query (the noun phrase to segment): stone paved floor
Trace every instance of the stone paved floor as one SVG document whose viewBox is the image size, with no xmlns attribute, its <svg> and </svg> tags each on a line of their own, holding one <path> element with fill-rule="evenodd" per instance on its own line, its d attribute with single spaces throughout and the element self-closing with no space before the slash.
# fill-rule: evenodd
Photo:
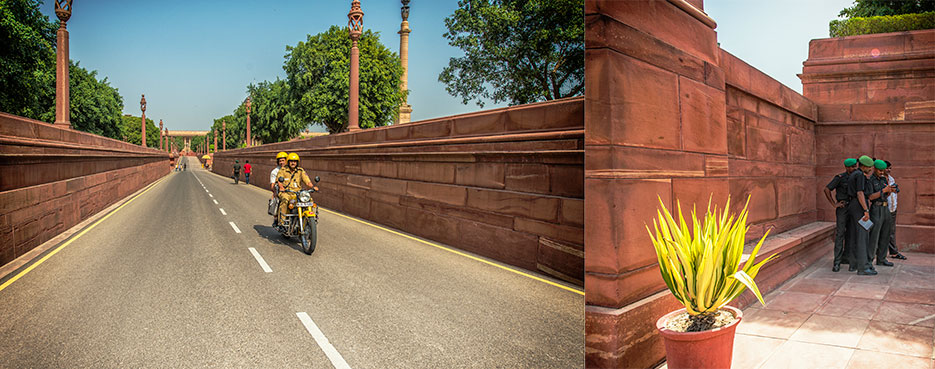
<svg viewBox="0 0 935 369">
<path fill-rule="evenodd" d="M 909 260 L 893 260 L 895 267 L 876 266 L 879 276 L 859 276 L 854 272 L 846 272 L 846 266 L 838 273 L 831 272 L 831 255 L 820 260 L 764 298 L 767 303 L 766 308 L 757 303 L 744 310 L 744 318 L 738 327 L 734 345 L 733 368 L 896 368 L 905 369 L 916 368 L 935 369 L 935 264 L 935 254 L 905 253 Z"/>
</svg>

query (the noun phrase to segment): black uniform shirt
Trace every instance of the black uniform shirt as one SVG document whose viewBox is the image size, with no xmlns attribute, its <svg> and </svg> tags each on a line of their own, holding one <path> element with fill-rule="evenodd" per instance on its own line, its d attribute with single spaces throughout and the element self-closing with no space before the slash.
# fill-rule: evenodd
<svg viewBox="0 0 935 369">
<path fill-rule="evenodd" d="M 866 190 L 868 197 L 872 194 L 880 191 L 888 185 L 888 178 L 882 178 L 878 177 L 873 174 L 869 180 L 872 190 Z M 886 193 L 879 198 L 872 201 L 875 203 L 883 203 L 886 199 Z"/>
<path fill-rule="evenodd" d="M 830 190 L 835 191 L 835 199 L 838 201 L 847 201 L 849 197 L 848 186 L 848 176 L 847 172 L 843 172 L 833 177 L 826 187 Z"/>
<path fill-rule="evenodd" d="M 872 189 L 870 188 L 869 181 L 861 170 L 856 170 L 850 174 L 848 178 L 848 188 L 849 200 L 853 201 L 857 200 L 857 191 L 864 191 L 866 197 Z"/>
</svg>

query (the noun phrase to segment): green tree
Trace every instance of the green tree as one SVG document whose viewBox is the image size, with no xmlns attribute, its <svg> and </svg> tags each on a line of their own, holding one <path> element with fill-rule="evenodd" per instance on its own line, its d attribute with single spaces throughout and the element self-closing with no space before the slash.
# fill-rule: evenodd
<svg viewBox="0 0 935 369">
<path fill-rule="evenodd" d="M 935 1 L 929 0 L 855 0 L 853 6 L 844 9 L 839 13 L 839 17 L 847 18 L 880 16 L 889 15 L 911 14 L 935 11 Z"/>
<path fill-rule="evenodd" d="M 141 116 L 125 115 L 121 115 L 120 136 L 118 138 L 133 144 L 140 145 L 141 143 Z M 152 119 L 148 118 L 146 120 L 146 127 L 147 147 L 156 148 L 160 148 L 159 141 L 161 137 L 158 127 L 157 127 Z"/>
<path fill-rule="evenodd" d="M 584 90 L 584 2 L 580 0 L 460 0 L 458 9 L 444 21 L 448 30 L 444 35 L 452 46 L 462 49 L 465 55 L 451 59 L 439 76 L 439 81 L 445 83 L 449 94 L 461 97 L 464 105 L 473 100 L 482 108 L 484 98 L 513 105 L 580 95 Z"/>
<path fill-rule="evenodd" d="M 124 106 L 122 98 L 117 89 L 111 86 L 106 77 L 102 80 L 96 79 L 97 71 L 89 71 L 83 68 L 77 63 L 73 62 L 70 66 L 70 119 L 73 128 L 79 130 L 121 140 L 123 132 L 121 128 L 122 121 L 121 114 Z M 50 121 L 54 119 L 54 111 L 50 111 L 44 114 L 43 120 Z M 152 140 L 148 134 L 146 140 Z"/>
<path fill-rule="evenodd" d="M 284 69 L 287 75 L 291 104 L 290 112 L 298 121 L 324 125 L 330 133 L 341 132 L 347 130 L 349 85 L 349 56 L 351 44 L 346 27 L 333 26 L 327 31 L 313 36 L 309 35 L 306 42 L 300 42 L 295 46 L 287 46 Z M 398 113 L 398 108 L 405 95 L 399 87 L 402 70 L 397 54 L 391 52 L 379 41 L 379 34 L 366 29 L 357 44 L 360 50 L 360 83 L 359 125 L 362 129 L 390 124 Z"/>
<path fill-rule="evenodd" d="M 256 85 L 250 84 L 247 88 L 252 98 L 251 123 L 252 139 L 257 139 L 264 143 L 270 143 L 286 141 L 296 136 L 309 123 L 296 119 L 291 112 L 291 103 L 288 84 L 283 80 L 278 79 L 274 82 L 263 81 Z"/>
<path fill-rule="evenodd" d="M 0 111 L 35 119 L 42 119 L 50 110 L 54 119 L 55 77 L 55 44 L 57 23 L 50 22 L 40 11 L 41 2 L 34 0 L 0 0 Z"/>
<path fill-rule="evenodd" d="M 224 131 L 222 128 L 222 122 L 226 121 L 227 130 L 226 137 L 226 148 L 231 149 L 239 147 L 239 142 L 243 140 L 244 136 L 244 128 L 239 125 L 235 115 L 227 115 L 214 120 L 211 130 L 213 131 L 216 129 L 218 133 L 218 142 L 219 150 L 225 148 L 223 141 L 225 136 Z M 242 120 L 245 127 L 245 119 Z M 236 109 L 242 109 L 240 106 Z M 245 118 L 245 110 L 243 114 Z"/>
</svg>

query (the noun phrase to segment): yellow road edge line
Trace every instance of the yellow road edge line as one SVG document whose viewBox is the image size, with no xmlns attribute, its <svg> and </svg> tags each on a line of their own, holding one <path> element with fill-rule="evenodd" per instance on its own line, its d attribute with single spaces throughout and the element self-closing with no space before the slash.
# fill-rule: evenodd
<svg viewBox="0 0 935 369">
<path fill-rule="evenodd" d="M 49 253 L 7 281 L 0 285 L 0 291 L 2 291 L 14 282 L 35 268 L 80 237 L 114 214 L 133 201 L 147 192 L 165 179 L 169 177 L 169 175 L 167 175 L 151 184 L 144 190 L 104 216 L 66 241 Z"/>
<path fill-rule="evenodd" d="M 368 222 L 342 214 L 322 208 L 323 211 L 373 227 L 412 240 L 437 248 L 465 257 L 511 272 L 544 283 L 584 296 L 584 291 L 565 286 L 539 277 L 483 259 L 443 246 L 414 237 Z"/>
</svg>

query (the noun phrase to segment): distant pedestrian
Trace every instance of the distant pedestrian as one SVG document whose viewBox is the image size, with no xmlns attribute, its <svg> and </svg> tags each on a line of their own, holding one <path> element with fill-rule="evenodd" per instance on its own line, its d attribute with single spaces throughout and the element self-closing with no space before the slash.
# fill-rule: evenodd
<svg viewBox="0 0 935 369">
<path fill-rule="evenodd" d="M 239 184 L 239 178 L 241 169 L 241 165 L 239 164 L 239 160 L 235 160 L 235 163 L 233 167 L 233 171 L 232 176 L 235 181 L 235 184 Z"/>
<path fill-rule="evenodd" d="M 249 163 L 249 160 L 245 160 L 244 169 L 245 177 L 245 181 L 248 186 L 250 183 L 250 176 L 252 171 L 252 167 Z"/>
</svg>

